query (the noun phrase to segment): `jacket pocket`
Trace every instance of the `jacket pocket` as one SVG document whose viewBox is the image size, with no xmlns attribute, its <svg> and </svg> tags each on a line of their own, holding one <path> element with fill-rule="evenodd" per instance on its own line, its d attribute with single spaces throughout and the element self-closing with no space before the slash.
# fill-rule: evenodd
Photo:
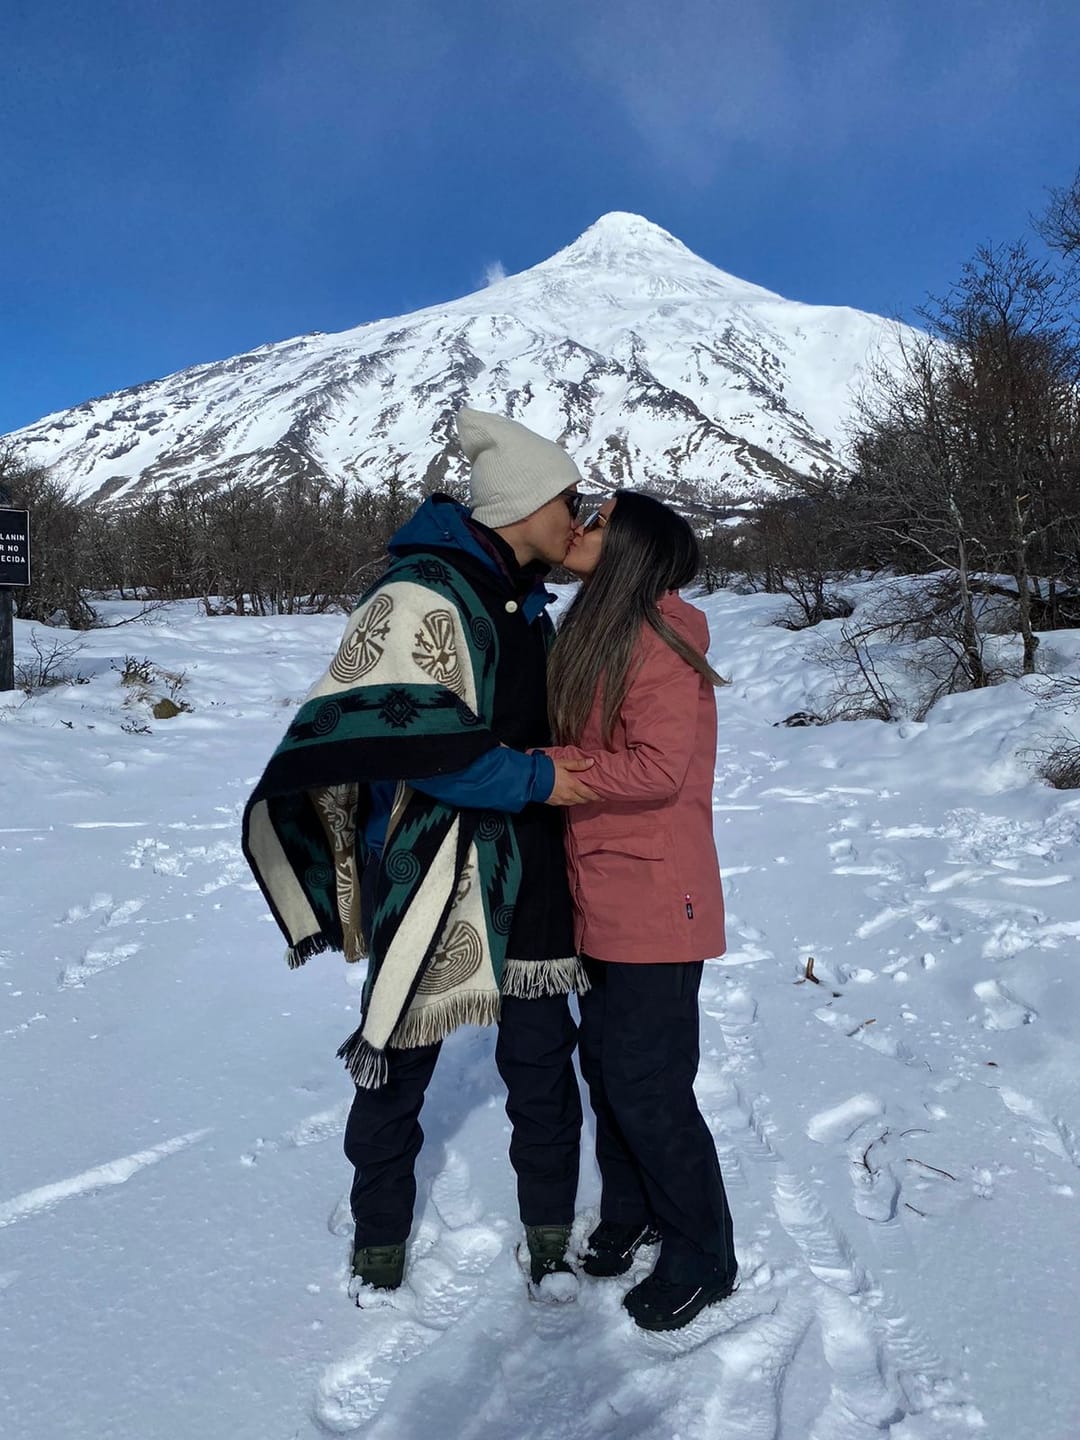
<svg viewBox="0 0 1080 1440">
<path fill-rule="evenodd" d="M 637 832 L 602 832 L 598 829 L 594 833 L 583 835 L 574 834 L 574 848 L 579 857 L 601 853 L 612 853 L 650 860 L 663 860 L 669 851 L 663 832 L 658 829 L 648 835 Z"/>
</svg>

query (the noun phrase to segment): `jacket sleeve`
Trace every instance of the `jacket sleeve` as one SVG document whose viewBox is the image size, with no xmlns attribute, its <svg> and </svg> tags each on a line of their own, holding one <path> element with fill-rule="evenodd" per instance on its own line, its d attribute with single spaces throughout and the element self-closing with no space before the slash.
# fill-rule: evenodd
<svg viewBox="0 0 1080 1440">
<path fill-rule="evenodd" d="M 625 747 L 613 752 L 607 750 L 587 751 L 575 746 L 545 747 L 545 752 L 556 759 L 593 759 L 594 765 L 579 778 L 603 800 L 620 801 L 664 800 L 673 798 L 683 785 L 692 757 L 697 726 L 700 675 L 661 641 L 650 645 L 642 664 L 630 682 L 620 713 L 625 730 Z"/>
<path fill-rule="evenodd" d="M 545 752 L 523 753 L 505 746 L 495 746 L 460 770 L 406 781 L 412 788 L 455 808 L 489 809 L 517 813 L 528 803 L 546 801 L 552 793 L 555 781 L 555 765 Z"/>
</svg>

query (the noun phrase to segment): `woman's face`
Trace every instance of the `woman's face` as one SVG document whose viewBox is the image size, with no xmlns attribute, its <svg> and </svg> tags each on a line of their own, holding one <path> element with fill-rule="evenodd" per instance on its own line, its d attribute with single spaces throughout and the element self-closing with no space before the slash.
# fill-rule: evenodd
<svg viewBox="0 0 1080 1440">
<path fill-rule="evenodd" d="M 575 528 L 573 541 L 563 563 L 564 568 L 580 579 L 589 578 L 599 562 L 606 524 L 617 502 L 613 497 L 607 501 L 580 526 Z"/>
</svg>

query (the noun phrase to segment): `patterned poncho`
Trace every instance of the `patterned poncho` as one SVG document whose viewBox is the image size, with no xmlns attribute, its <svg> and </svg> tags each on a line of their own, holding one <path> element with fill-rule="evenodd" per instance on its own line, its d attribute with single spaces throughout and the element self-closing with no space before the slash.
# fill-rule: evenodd
<svg viewBox="0 0 1080 1440">
<path fill-rule="evenodd" d="M 506 813 L 455 809 L 414 790 L 398 777 L 418 778 L 461 770 L 498 742 L 490 729 L 499 640 L 477 594 L 453 568 L 435 556 L 413 555 L 396 561 L 351 616 L 336 656 L 294 718 L 246 806 L 243 824 L 243 852 L 288 943 L 287 960 L 295 967 L 320 950 L 339 949 L 350 961 L 369 956 L 361 1026 L 339 1050 L 358 1085 L 375 1088 L 387 1079 L 386 1047 L 430 1044 L 463 1023 L 490 1023 L 498 1017 L 500 984 L 521 869 L 513 827 Z M 360 933 L 360 882 L 368 854 L 363 838 L 371 782 L 398 781 L 375 892 L 371 935 Z"/>
</svg>

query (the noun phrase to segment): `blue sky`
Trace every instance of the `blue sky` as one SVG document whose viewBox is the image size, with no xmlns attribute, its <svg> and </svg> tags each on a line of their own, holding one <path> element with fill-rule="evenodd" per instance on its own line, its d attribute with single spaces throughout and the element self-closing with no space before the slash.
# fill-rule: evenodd
<svg viewBox="0 0 1080 1440">
<path fill-rule="evenodd" d="M 520 271 L 569 242 L 606 210 L 644 213 L 718 266 L 796 299 L 909 315 L 929 290 L 944 289 L 980 241 L 1019 236 L 1051 186 L 1068 183 L 1080 162 L 1080 8 L 1071 0 L 471 0 L 3 0 L 0 20 L 0 433 L 95 395 L 310 330 L 334 331 L 478 289 L 491 267 Z"/>
</svg>

